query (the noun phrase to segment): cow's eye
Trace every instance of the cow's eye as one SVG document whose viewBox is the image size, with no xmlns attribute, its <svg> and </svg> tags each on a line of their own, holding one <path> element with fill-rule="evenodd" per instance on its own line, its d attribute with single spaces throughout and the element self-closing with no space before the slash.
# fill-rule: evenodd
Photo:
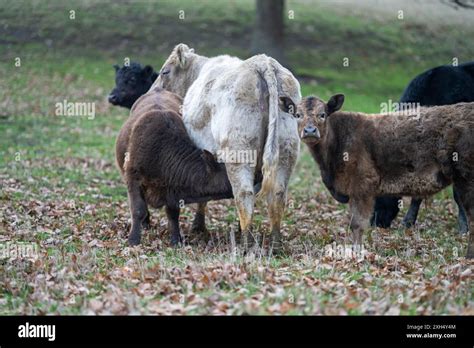
<svg viewBox="0 0 474 348">
<path fill-rule="evenodd" d="M 325 119 L 326 117 L 326 113 L 324 112 L 322 113 L 320 113 L 319 116 L 321 119 Z"/>
<path fill-rule="evenodd" d="M 302 117 L 301 113 L 299 113 L 297 112 L 295 116 L 297 117 L 295 118 L 302 118 Z"/>
<path fill-rule="evenodd" d="M 162 76 L 163 75 L 166 75 L 170 73 L 170 70 L 169 69 L 165 69 L 161 71 Z"/>
</svg>

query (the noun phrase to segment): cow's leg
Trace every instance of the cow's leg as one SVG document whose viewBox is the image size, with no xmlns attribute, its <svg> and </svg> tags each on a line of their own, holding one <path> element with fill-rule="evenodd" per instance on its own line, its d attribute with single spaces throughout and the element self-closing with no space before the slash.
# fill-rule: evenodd
<svg viewBox="0 0 474 348">
<path fill-rule="evenodd" d="M 252 233 L 252 221 L 255 198 L 254 195 L 254 174 L 255 168 L 252 168 L 249 164 L 231 163 L 226 163 L 226 169 L 228 174 L 229 180 L 231 183 L 240 223 L 241 235 L 241 243 L 243 247 L 247 249 L 249 247 L 256 241 Z"/>
<path fill-rule="evenodd" d="M 403 225 L 407 228 L 411 228 L 416 222 L 418 214 L 421 204 L 423 200 L 422 198 L 412 198 L 409 209 L 403 220 Z"/>
<path fill-rule="evenodd" d="M 150 214 L 147 208 L 145 219 L 144 217 L 144 220 L 142 222 L 142 228 L 147 229 L 151 228 L 150 227 Z"/>
<path fill-rule="evenodd" d="M 171 244 L 172 246 L 176 246 L 180 244 L 182 242 L 182 238 L 180 233 L 179 224 L 179 217 L 180 211 L 179 207 L 171 206 L 166 206 L 166 213 L 168 221 L 168 230 L 170 234 L 170 238 Z"/>
<path fill-rule="evenodd" d="M 194 216 L 193 224 L 191 228 L 191 230 L 194 234 L 198 234 L 205 238 L 206 240 L 209 236 L 209 233 L 207 232 L 206 223 L 206 210 L 207 202 L 202 202 L 204 203 L 198 203 L 197 208 L 196 214 Z"/>
<path fill-rule="evenodd" d="M 466 213 L 469 226 L 468 244 L 466 258 L 474 259 L 474 183 L 467 183 L 465 180 L 457 182 L 455 180 L 454 186 L 457 193 L 458 198 L 464 208 Z"/>
<path fill-rule="evenodd" d="M 267 195 L 267 201 L 270 220 L 271 229 L 272 245 L 271 247 L 274 252 L 277 253 L 281 252 L 282 248 L 280 226 L 281 222 L 284 212 L 286 200 L 286 188 L 282 187 L 271 192 Z"/>
<path fill-rule="evenodd" d="M 457 204 L 458 208 L 458 230 L 460 234 L 465 234 L 469 232 L 469 227 L 468 223 L 465 209 L 462 203 L 461 202 L 458 191 L 454 185 L 453 187 L 453 193 L 454 199 Z"/>
<path fill-rule="evenodd" d="M 286 204 L 288 183 L 297 158 L 294 154 L 284 147 L 280 147 L 280 161 L 287 164 L 287 166 L 282 166 L 278 168 L 272 188 L 267 195 L 267 199 L 268 209 L 271 227 L 272 245 L 272 249 L 276 254 L 282 251 L 281 233 L 280 230 L 281 221 L 283 217 Z"/>
<path fill-rule="evenodd" d="M 377 197 L 375 201 L 374 210 L 371 220 L 371 224 L 383 228 L 389 228 L 392 222 L 396 217 L 399 211 L 398 201 L 402 198 L 398 197 L 393 197 L 387 196 L 385 197 Z"/>
<path fill-rule="evenodd" d="M 350 204 L 351 220 L 350 227 L 352 232 L 353 242 L 355 244 L 361 245 L 363 238 L 363 233 L 370 225 L 370 219 L 374 203 L 374 198 L 365 196 L 366 197 L 350 197 Z"/>
<path fill-rule="evenodd" d="M 141 225 L 146 219 L 148 212 L 147 206 L 146 202 L 144 198 L 143 192 L 140 186 L 139 181 L 133 179 L 127 180 L 127 186 L 129 202 L 130 210 L 132 218 L 131 230 L 128 239 L 128 243 L 132 246 L 140 244 L 141 236 Z"/>
</svg>

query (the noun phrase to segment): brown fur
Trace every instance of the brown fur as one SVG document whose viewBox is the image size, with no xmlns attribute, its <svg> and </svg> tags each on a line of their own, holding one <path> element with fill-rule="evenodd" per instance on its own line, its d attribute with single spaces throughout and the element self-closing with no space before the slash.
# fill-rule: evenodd
<svg viewBox="0 0 474 348">
<path fill-rule="evenodd" d="M 179 112 L 182 98 L 174 94 L 157 88 L 139 98 L 132 108 L 130 117 L 122 128 L 116 142 L 116 156 L 117 164 L 127 185 L 132 221 L 129 243 L 134 246 L 140 242 L 141 230 L 140 225 L 146 221 L 148 213 L 147 204 L 156 208 L 166 206 L 168 221 L 172 244 L 177 244 L 180 240 L 179 226 L 178 222 L 180 205 L 217 199 L 232 198 L 232 190 L 225 171 L 225 166 L 216 162 L 210 154 L 196 147 L 187 134 Z"/>
<path fill-rule="evenodd" d="M 398 113 L 389 115 L 381 114 L 370 115 L 352 112 L 330 112 L 327 104 L 317 98 L 303 98 L 297 109 L 297 113 L 302 119 L 299 125 L 300 133 L 320 167 L 324 183 L 334 195 L 348 195 L 352 214 L 351 226 L 355 242 L 361 243 L 363 229 L 367 228 L 375 197 L 384 195 L 403 196 L 426 196 L 434 194 L 453 183 L 459 192 L 470 223 L 470 235 L 467 256 L 474 257 L 474 103 L 464 103 L 426 108 L 421 108 L 418 116 L 414 110 L 408 114 Z M 315 126 L 319 131 L 320 137 L 304 137 L 305 127 Z M 323 113 L 327 114 L 325 118 L 319 117 Z"/>
</svg>

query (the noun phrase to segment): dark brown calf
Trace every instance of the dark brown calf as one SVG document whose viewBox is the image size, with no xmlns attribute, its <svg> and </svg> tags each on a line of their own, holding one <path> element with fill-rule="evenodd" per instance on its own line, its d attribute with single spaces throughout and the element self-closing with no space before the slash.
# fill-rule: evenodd
<svg viewBox="0 0 474 348">
<path fill-rule="evenodd" d="M 116 156 L 117 164 L 127 185 L 132 224 L 129 239 L 129 245 L 135 245 L 140 243 L 142 224 L 147 224 L 148 216 L 147 204 L 157 209 L 165 205 L 168 219 L 168 226 L 171 236 L 171 243 L 176 246 L 181 240 L 178 221 L 180 208 L 183 204 L 203 202 L 217 199 L 232 198 L 232 190 L 226 174 L 225 165 L 217 163 L 211 154 L 196 147 L 188 136 L 180 115 L 181 98 L 175 94 L 159 89 L 155 89 L 139 98 L 132 108 L 130 116 L 122 128 L 116 142 Z"/>
<path fill-rule="evenodd" d="M 445 106 L 439 106 L 388 115 L 380 114 L 367 114 L 351 112 L 337 112 L 343 105 L 344 95 L 335 95 L 326 103 L 315 97 L 304 98 L 298 106 L 296 115 L 302 119 L 299 125 L 300 136 L 308 146 L 314 159 L 318 162 L 324 183 L 335 197 L 348 197 L 352 216 L 351 225 L 354 242 L 361 243 L 364 229 L 368 228 L 375 197 L 384 195 L 422 197 L 434 194 L 453 183 L 468 216 L 470 233 L 467 254 L 468 259 L 474 257 L 474 103 L 462 103 Z"/>
</svg>

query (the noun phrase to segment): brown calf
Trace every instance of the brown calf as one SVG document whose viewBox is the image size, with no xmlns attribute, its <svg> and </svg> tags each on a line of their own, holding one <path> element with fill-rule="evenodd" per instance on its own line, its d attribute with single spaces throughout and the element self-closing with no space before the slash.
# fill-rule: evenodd
<svg viewBox="0 0 474 348">
<path fill-rule="evenodd" d="M 180 115 L 181 98 L 174 94 L 157 88 L 139 98 L 132 108 L 130 116 L 122 128 L 116 142 L 116 156 L 117 164 L 127 185 L 129 202 L 132 218 L 132 223 L 129 239 L 129 245 L 139 244 L 141 237 L 141 225 L 148 224 L 148 204 L 156 209 L 165 205 L 172 245 L 176 245 L 181 241 L 178 218 L 181 204 L 203 202 L 216 199 L 232 198 L 232 189 L 226 173 L 224 164 L 217 163 L 211 154 L 196 147 L 189 137 L 187 133 Z"/>
<path fill-rule="evenodd" d="M 474 257 L 474 103 L 464 103 L 426 108 L 403 113 L 369 115 L 355 112 L 337 112 L 342 106 L 345 97 L 339 94 L 334 96 L 326 103 L 315 97 L 304 98 L 297 107 L 296 116 L 300 118 L 299 129 L 301 138 L 308 146 L 312 155 L 319 165 L 324 183 L 336 199 L 349 199 L 352 217 L 351 226 L 355 243 L 361 243 L 364 229 L 368 228 L 375 197 L 384 195 L 422 197 L 434 194 L 453 183 L 468 216 L 470 233 L 467 254 L 468 259 Z"/>
</svg>

